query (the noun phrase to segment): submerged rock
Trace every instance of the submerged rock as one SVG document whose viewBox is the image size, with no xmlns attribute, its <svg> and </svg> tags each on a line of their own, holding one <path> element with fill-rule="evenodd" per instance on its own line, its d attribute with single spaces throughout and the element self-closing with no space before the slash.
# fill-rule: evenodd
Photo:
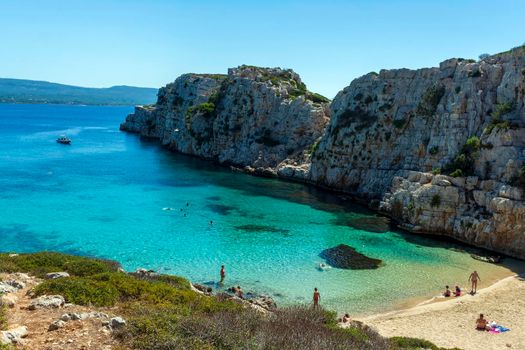
<svg viewBox="0 0 525 350">
<path fill-rule="evenodd" d="M 377 269 L 383 264 L 382 260 L 368 257 L 358 252 L 353 248 L 344 244 L 337 245 L 338 246 L 324 250 L 319 256 L 324 259 L 330 265 L 337 268 L 348 269 Z"/>
</svg>

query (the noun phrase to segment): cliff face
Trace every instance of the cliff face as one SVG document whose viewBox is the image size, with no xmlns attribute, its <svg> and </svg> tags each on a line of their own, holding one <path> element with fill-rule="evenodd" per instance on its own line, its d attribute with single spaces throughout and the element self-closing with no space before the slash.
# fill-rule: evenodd
<svg viewBox="0 0 525 350">
<path fill-rule="evenodd" d="M 276 175 L 278 172 L 292 176 L 304 177 L 308 169 L 309 149 L 314 142 L 321 137 L 324 128 L 328 121 L 328 101 L 321 96 L 308 92 L 297 74 L 290 70 L 274 69 L 243 66 L 229 70 L 228 75 L 210 75 L 186 74 L 160 90 L 157 104 L 152 107 L 138 107 L 134 114 L 127 117 L 126 122 L 121 125 L 121 129 L 140 133 L 144 136 L 159 138 L 164 145 L 170 149 L 208 159 L 212 159 L 224 164 L 232 164 L 260 174 Z"/>
<path fill-rule="evenodd" d="M 523 168 L 525 157 L 525 105 L 525 47 L 475 62 L 453 59 L 441 63 L 439 68 L 412 70 L 385 70 L 377 74 L 372 73 L 355 80 L 336 96 L 331 105 L 332 119 L 313 158 L 309 178 L 315 183 L 353 193 L 370 200 L 381 210 L 403 223 L 403 227 L 411 231 L 447 235 L 478 246 L 525 258 L 525 210 L 522 186 L 525 179 Z M 440 172 L 454 176 L 436 175 Z"/>
<path fill-rule="evenodd" d="M 243 66 L 229 70 L 228 76 L 186 74 L 160 90 L 157 104 L 152 107 L 138 107 L 120 128 L 160 139 L 168 148 L 238 166 L 253 172 L 291 178 L 350 193 L 369 201 L 373 207 L 395 218 L 403 228 L 415 232 L 447 235 L 474 245 L 525 258 L 525 206 L 523 189 L 525 185 L 525 46 L 475 62 L 457 59 L 447 60 L 435 68 L 415 70 L 383 70 L 379 74 L 371 73 L 355 80 L 338 94 L 330 106 L 320 97 L 307 91 L 297 75 L 290 70 L 270 69 Z"/>
</svg>

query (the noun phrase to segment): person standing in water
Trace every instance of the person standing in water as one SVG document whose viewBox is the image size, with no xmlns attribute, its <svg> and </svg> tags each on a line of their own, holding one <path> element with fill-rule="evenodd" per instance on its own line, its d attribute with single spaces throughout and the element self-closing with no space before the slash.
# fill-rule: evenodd
<svg viewBox="0 0 525 350">
<path fill-rule="evenodd" d="M 225 266 L 223 265 L 221 266 L 220 275 L 220 282 L 218 282 L 222 285 L 224 281 L 225 277 Z"/>
<path fill-rule="evenodd" d="M 471 273 L 469 277 L 469 281 L 470 281 L 472 285 L 471 289 L 471 293 L 472 295 L 476 294 L 477 290 L 477 286 L 478 280 L 481 281 L 481 280 L 477 272 L 478 271 L 475 271 Z"/>
<path fill-rule="evenodd" d="M 313 306 L 314 308 L 318 308 L 319 306 L 320 294 L 317 288 L 314 288 L 313 299 Z"/>
</svg>

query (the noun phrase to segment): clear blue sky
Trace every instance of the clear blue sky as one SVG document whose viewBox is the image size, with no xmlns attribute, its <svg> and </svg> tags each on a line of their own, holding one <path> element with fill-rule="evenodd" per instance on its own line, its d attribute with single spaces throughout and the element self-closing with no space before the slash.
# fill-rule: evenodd
<svg viewBox="0 0 525 350">
<path fill-rule="evenodd" d="M 0 77 L 35 79 L 85 86 L 130 85 L 160 87 L 186 72 L 226 73 L 227 68 L 245 64 L 292 68 L 301 75 L 308 87 L 331 98 L 353 79 L 368 72 L 388 68 L 436 66 L 440 61 L 450 57 L 476 58 L 481 53 L 495 53 L 525 43 L 525 0 L 316 0 L 242 0 L 221 1 L 115 0 L 0 0 Z"/>
</svg>

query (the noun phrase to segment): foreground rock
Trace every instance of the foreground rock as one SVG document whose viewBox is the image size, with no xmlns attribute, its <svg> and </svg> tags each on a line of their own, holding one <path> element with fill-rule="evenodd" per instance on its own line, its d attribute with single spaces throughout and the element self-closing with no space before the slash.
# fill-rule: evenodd
<svg viewBox="0 0 525 350">
<path fill-rule="evenodd" d="M 65 278 L 70 277 L 69 273 L 65 272 L 51 272 L 53 273 L 47 273 L 45 278 L 50 279 Z"/>
<path fill-rule="evenodd" d="M 358 252 L 353 248 L 344 244 L 337 245 L 338 246 L 324 250 L 320 255 L 327 263 L 333 267 L 345 269 L 378 269 L 382 264 L 382 260 L 378 259 L 370 258 Z"/>
<path fill-rule="evenodd" d="M 0 343 L 5 344 L 13 344 L 20 343 L 22 338 L 24 338 L 28 335 L 28 331 L 26 326 L 21 326 L 16 328 L 5 331 L 1 331 L 0 338 Z"/>
<path fill-rule="evenodd" d="M 42 308 L 46 309 L 47 308 L 58 308 L 64 306 L 65 302 L 64 297 L 63 297 L 59 295 L 51 295 L 49 296 L 45 295 L 39 297 L 32 301 L 30 305 L 28 307 L 29 310 L 34 310 Z"/>
</svg>

